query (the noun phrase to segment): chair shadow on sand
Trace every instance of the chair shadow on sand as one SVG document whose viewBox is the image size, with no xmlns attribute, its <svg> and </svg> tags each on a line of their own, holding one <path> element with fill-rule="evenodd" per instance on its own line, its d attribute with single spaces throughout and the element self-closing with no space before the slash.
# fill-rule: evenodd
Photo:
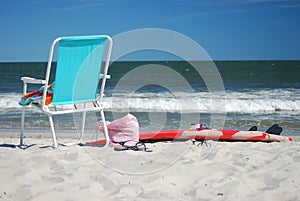
<svg viewBox="0 0 300 201">
<path fill-rule="evenodd" d="M 15 149 L 13 148 L 26 149 L 34 146 L 37 144 L 25 145 L 23 146 L 11 144 L 3 143 L 5 144 L 0 144 L 0 148 L 12 148 Z"/>
</svg>

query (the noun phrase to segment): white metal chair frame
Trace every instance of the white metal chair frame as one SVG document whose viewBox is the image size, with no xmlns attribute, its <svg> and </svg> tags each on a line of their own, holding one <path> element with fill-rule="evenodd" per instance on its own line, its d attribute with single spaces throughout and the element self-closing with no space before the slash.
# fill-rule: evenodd
<svg viewBox="0 0 300 201">
<path fill-rule="evenodd" d="M 47 85 L 48 87 L 50 77 L 51 67 L 55 45 L 61 40 L 61 37 L 55 39 L 51 45 L 50 50 L 47 67 L 45 80 L 28 77 L 22 77 L 21 79 L 23 82 L 23 95 L 27 94 L 27 84 L 37 84 L 44 85 L 44 89 L 43 94 L 41 106 L 41 111 L 47 114 L 49 119 L 50 125 L 53 141 L 53 147 L 56 148 L 58 144 L 57 142 L 52 115 L 56 115 L 83 112 L 81 130 L 81 136 L 80 140 L 82 140 L 84 133 L 84 129 L 86 116 L 86 112 L 91 111 L 100 111 L 101 117 L 103 122 L 104 130 L 104 134 L 106 139 L 106 143 L 103 147 L 107 147 L 109 143 L 108 131 L 105 119 L 104 111 L 104 107 L 102 104 L 105 86 L 106 80 L 110 78 L 110 75 L 107 76 L 110 59 L 113 42 L 111 37 L 107 36 L 108 45 L 108 49 L 104 66 L 103 74 L 100 74 L 100 78 L 102 79 L 102 82 L 100 90 L 100 96 L 99 100 L 93 103 L 94 108 L 85 108 L 85 102 L 83 108 L 78 109 L 74 103 L 74 109 L 60 110 L 51 110 L 47 104 L 46 106 Z M 25 122 L 25 107 L 23 106 L 22 110 L 21 123 L 20 142 L 20 146 L 24 146 L 23 142 Z"/>
</svg>

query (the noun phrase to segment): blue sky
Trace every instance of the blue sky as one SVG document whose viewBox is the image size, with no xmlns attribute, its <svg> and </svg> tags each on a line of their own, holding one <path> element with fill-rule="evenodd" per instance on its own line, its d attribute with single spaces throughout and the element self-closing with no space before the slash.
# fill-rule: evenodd
<svg viewBox="0 0 300 201">
<path fill-rule="evenodd" d="M 59 36 L 64 35 L 107 34 L 113 36 L 129 30 L 144 28 L 160 28 L 172 30 L 188 36 L 202 46 L 214 60 L 292 60 L 300 60 L 300 0 L 194 0 L 179 1 L 165 0 L 155 0 L 149 1 L 141 0 L 23 0 L 1 1 L 0 14 L 1 36 L 0 41 L 1 45 L 0 62 L 15 61 L 47 61 L 49 48 L 53 39 Z M 158 59 L 154 54 L 153 59 Z"/>
</svg>

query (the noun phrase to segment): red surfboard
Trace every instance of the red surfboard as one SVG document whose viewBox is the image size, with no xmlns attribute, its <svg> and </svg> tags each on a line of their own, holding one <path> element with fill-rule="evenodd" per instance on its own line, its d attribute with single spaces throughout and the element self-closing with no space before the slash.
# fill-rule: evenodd
<svg viewBox="0 0 300 201">
<path fill-rule="evenodd" d="M 202 130 L 166 130 L 150 132 L 144 132 L 140 133 L 139 138 L 140 141 L 149 142 L 163 141 L 184 140 L 188 140 L 192 139 L 201 140 L 232 141 L 252 141 L 273 142 L 288 141 L 292 141 L 292 138 L 284 136 L 276 135 L 258 131 L 250 131 L 228 130 L 222 130 L 204 129 Z M 106 140 L 97 140 L 99 141 L 88 142 L 85 144 L 94 145 L 100 145 L 105 144 Z"/>
</svg>

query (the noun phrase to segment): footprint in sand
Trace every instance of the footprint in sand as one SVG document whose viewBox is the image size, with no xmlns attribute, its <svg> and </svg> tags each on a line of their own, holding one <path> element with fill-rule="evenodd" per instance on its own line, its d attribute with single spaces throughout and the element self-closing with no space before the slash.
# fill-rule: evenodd
<svg viewBox="0 0 300 201">
<path fill-rule="evenodd" d="M 42 180 L 45 182 L 60 183 L 64 182 L 64 178 L 60 177 L 52 177 L 42 176 Z"/>
<path fill-rule="evenodd" d="M 96 182 L 100 183 L 103 187 L 104 190 L 106 190 L 104 191 L 109 190 L 115 187 L 115 184 L 109 179 L 103 176 L 98 174 L 99 175 L 93 176 L 91 177 L 93 181 L 94 180 Z"/>
<path fill-rule="evenodd" d="M 268 189 L 273 189 L 278 188 L 281 182 L 287 178 L 283 178 L 278 175 L 271 174 L 267 174 L 264 179 L 264 182 Z"/>
<path fill-rule="evenodd" d="M 300 156 L 299 155 L 295 155 L 293 158 L 294 161 L 296 162 L 300 162 Z"/>
<path fill-rule="evenodd" d="M 51 171 L 58 172 L 62 172 L 64 169 L 64 167 L 56 162 L 57 161 L 51 161 L 51 163 L 49 164 Z"/>
<path fill-rule="evenodd" d="M 123 185 L 118 188 L 114 193 L 113 191 L 113 195 L 115 195 L 117 197 L 125 197 L 123 196 L 135 197 L 143 193 L 143 189 L 140 185 L 136 184 L 131 184 L 129 185 Z"/>
<path fill-rule="evenodd" d="M 73 161 L 77 159 L 78 157 L 78 153 L 67 153 L 63 155 L 60 155 L 60 158 L 68 161 Z"/>
<path fill-rule="evenodd" d="M 30 200 L 30 199 L 32 196 L 31 192 L 26 188 L 30 188 L 30 186 L 24 186 L 20 188 L 15 191 L 11 196 L 12 199 L 15 200 Z"/>
</svg>

